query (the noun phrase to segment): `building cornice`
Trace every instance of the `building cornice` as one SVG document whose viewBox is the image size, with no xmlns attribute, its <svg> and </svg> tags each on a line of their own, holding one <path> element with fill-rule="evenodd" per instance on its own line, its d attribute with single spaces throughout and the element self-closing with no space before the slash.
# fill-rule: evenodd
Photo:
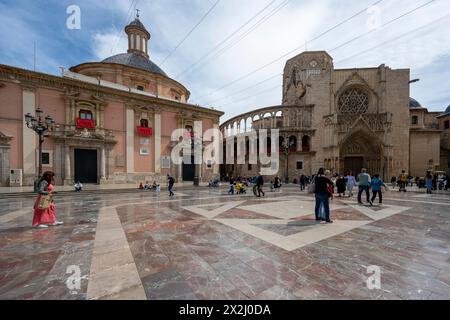
<svg viewBox="0 0 450 320">
<path fill-rule="evenodd" d="M 0 64 L 0 81 L 16 83 L 29 88 L 46 88 L 60 90 L 64 94 L 67 92 L 75 93 L 83 90 L 88 91 L 88 94 L 104 94 L 123 102 L 128 102 L 132 100 L 141 105 L 157 105 L 163 110 L 173 112 L 177 112 L 181 110 L 199 113 L 207 118 L 215 119 L 224 115 L 224 113 L 220 111 L 190 104 L 172 101 L 159 98 L 140 95 L 135 93 L 118 90 L 113 88 L 105 87 L 89 83 L 74 79 L 60 77 L 52 75 Z"/>
</svg>

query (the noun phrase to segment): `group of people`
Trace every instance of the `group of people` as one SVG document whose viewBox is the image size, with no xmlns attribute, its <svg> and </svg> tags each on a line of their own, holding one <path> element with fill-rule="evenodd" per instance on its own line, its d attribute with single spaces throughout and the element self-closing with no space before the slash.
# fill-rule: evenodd
<svg viewBox="0 0 450 320">
<path fill-rule="evenodd" d="M 270 190 L 273 192 L 280 192 L 282 185 L 281 180 L 277 175 L 274 180 L 270 182 Z"/>
<path fill-rule="evenodd" d="M 158 193 L 162 192 L 161 191 L 160 185 L 156 183 L 156 181 L 153 182 L 153 184 L 150 184 L 147 180 L 145 184 L 140 183 L 139 188 L 139 190 L 143 190 L 154 191 Z"/>
<path fill-rule="evenodd" d="M 392 177 L 391 180 L 392 187 L 394 188 L 398 186 L 400 192 L 406 192 L 408 186 L 412 188 L 415 184 L 419 189 L 426 188 L 428 193 L 438 190 L 448 190 L 450 184 L 449 182 L 450 178 L 448 174 L 444 174 L 440 176 L 437 172 L 433 173 L 432 171 L 427 171 L 424 177 L 415 177 L 408 175 L 403 170 L 399 177 Z"/>
<path fill-rule="evenodd" d="M 333 223 L 330 217 L 330 200 L 332 200 L 334 196 L 335 187 L 337 187 L 339 196 L 345 194 L 346 188 L 349 192 L 351 198 L 353 189 L 357 183 L 351 171 L 345 178 L 341 175 L 332 177 L 331 172 L 322 168 L 321 168 L 313 179 L 310 192 L 315 194 L 316 203 L 315 208 L 315 216 L 317 222 Z M 379 174 L 375 174 L 373 178 L 368 174 L 366 169 L 362 169 L 360 174 L 358 176 L 359 186 L 358 195 L 358 203 L 362 205 L 362 194 L 366 193 L 367 203 L 373 207 L 373 203 L 378 196 L 380 206 L 381 204 L 382 206 L 383 198 L 382 188 L 388 188 L 381 178 Z M 370 190 L 372 190 L 372 198 L 370 195 Z"/>
<path fill-rule="evenodd" d="M 161 186 L 154 181 L 153 184 L 150 184 L 147 180 L 145 184 L 145 185 L 141 182 L 138 188 L 141 190 L 156 191 L 154 192 L 160 193 L 161 191 Z M 173 197 L 174 196 L 173 187 L 174 189 L 175 179 L 169 174 L 167 174 L 167 186 L 168 184 L 169 197 Z"/>
<path fill-rule="evenodd" d="M 227 178 L 229 184 L 228 195 L 241 194 L 247 194 L 247 188 L 251 186 L 253 190 L 253 194 L 257 197 L 265 196 L 265 193 L 263 189 L 264 183 L 264 179 L 262 175 L 258 175 L 251 178 L 242 178 L 240 177 L 236 179 L 232 177 Z M 281 180 L 279 180 L 279 187 L 281 187 Z M 271 182 L 272 186 L 275 183 Z"/>
</svg>

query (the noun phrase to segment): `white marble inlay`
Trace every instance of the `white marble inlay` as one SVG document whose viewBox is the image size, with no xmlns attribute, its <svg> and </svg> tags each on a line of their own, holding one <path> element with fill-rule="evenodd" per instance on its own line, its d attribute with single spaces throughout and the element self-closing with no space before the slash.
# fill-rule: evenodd
<svg viewBox="0 0 450 320">
<path fill-rule="evenodd" d="M 100 208 L 98 219 L 89 279 L 87 293 L 87 299 L 107 299 L 114 294 L 115 299 L 120 298 L 122 292 L 126 292 L 130 288 L 135 288 L 133 299 L 146 300 L 146 295 L 125 234 L 115 208 Z"/>
<path fill-rule="evenodd" d="M 225 203 L 220 207 L 210 210 L 205 209 L 204 207 L 210 207 L 214 204 L 184 207 L 185 209 L 255 237 L 287 251 L 292 251 L 300 248 L 350 231 L 410 209 L 411 208 L 389 205 L 385 205 L 382 210 L 377 211 L 373 210 L 369 207 L 354 205 L 354 202 L 341 202 L 337 201 L 331 204 L 332 210 L 335 210 L 350 207 L 363 214 L 369 218 L 363 221 L 343 220 L 335 220 L 333 224 L 317 224 L 306 227 L 304 231 L 286 236 L 262 228 L 257 225 L 284 225 L 288 227 L 293 224 L 291 219 L 315 214 L 314 213 L 314 201 L 310 198 L 304 197 L 304 200 L 292 200 L 291 196 L 288 201 L 281 201 L 244 206 L 240 206 L 244 201 Z M 279 219 L 240 219 L 236 218 L 228 219 L 218 219 L 214 217 L 236 207 L 245 210 L 274 217 Z M 281 199 L 266 199 L 269 200 L 282 200 Z"/>
<path fill-rule="evenodd" d="M 289 201 L 284 201 L 258 204 L 254 205 L 244 206 L 239 207 L 239 209 L 247 210 L 253 212 L 260 213 L 281 219 L 287 219 L 287 220 L 299 217 L 310 215 L 314 213 L 315 206 L 315 202 L 311 201 L 299 200 L 293 200 Z M 332 209 L 338 209 L 343 208 L 346 206 L 338 205 L 332 205 Z"/>
</svg>

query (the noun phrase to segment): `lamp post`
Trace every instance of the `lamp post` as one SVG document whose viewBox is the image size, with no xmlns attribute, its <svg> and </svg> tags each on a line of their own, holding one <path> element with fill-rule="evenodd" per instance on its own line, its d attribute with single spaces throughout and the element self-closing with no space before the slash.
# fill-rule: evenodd
<svg viewBox="0 0 450 320">
<path fill-rule="evenodd" d="M 26 126 L 36 132 L 39 136 L 39 162 L 38 181 L 42 175 L 42 147 L 44 140 L 44 136 L 47 131 L 53 130 L 55 122 L 51 117 L 47 115 L 44 120 L 42 117 L 44 112 L 39 107 L 36 109 L 35 116 L 29 113 L 25 115 Z M 37 186 L 35 182 L 35 191 Z"/>
<path fill-rule="evenodd" d="M 289 164 L 288 159 L 290 151 L 289 141 L 284 140 L 282 147 L 285 157 L 285 183 L 288 184 L 289 182 Z"/>
</svg>

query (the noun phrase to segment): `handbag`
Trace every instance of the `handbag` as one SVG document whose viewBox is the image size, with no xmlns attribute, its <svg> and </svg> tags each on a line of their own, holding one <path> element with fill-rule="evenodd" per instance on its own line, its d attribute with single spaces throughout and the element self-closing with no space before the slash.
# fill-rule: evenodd
<svg viewBox="0 0 450 320">
<path fill-rule="evenodd" d="M 308 188 L 308 193 L 311 194 L 315 193 L 316 189 L 316 182 L 315 184 L 316 178 L 314 178 L 314 179 L 311 183 Z"/>
<path fill-rule="evenodd" d="M 42 210 L 47 209 L 49 209 L 52 203 L 52 196 L 50 195 L 42 195 L 39 201 L 38 208 Z"/>
</svg>

